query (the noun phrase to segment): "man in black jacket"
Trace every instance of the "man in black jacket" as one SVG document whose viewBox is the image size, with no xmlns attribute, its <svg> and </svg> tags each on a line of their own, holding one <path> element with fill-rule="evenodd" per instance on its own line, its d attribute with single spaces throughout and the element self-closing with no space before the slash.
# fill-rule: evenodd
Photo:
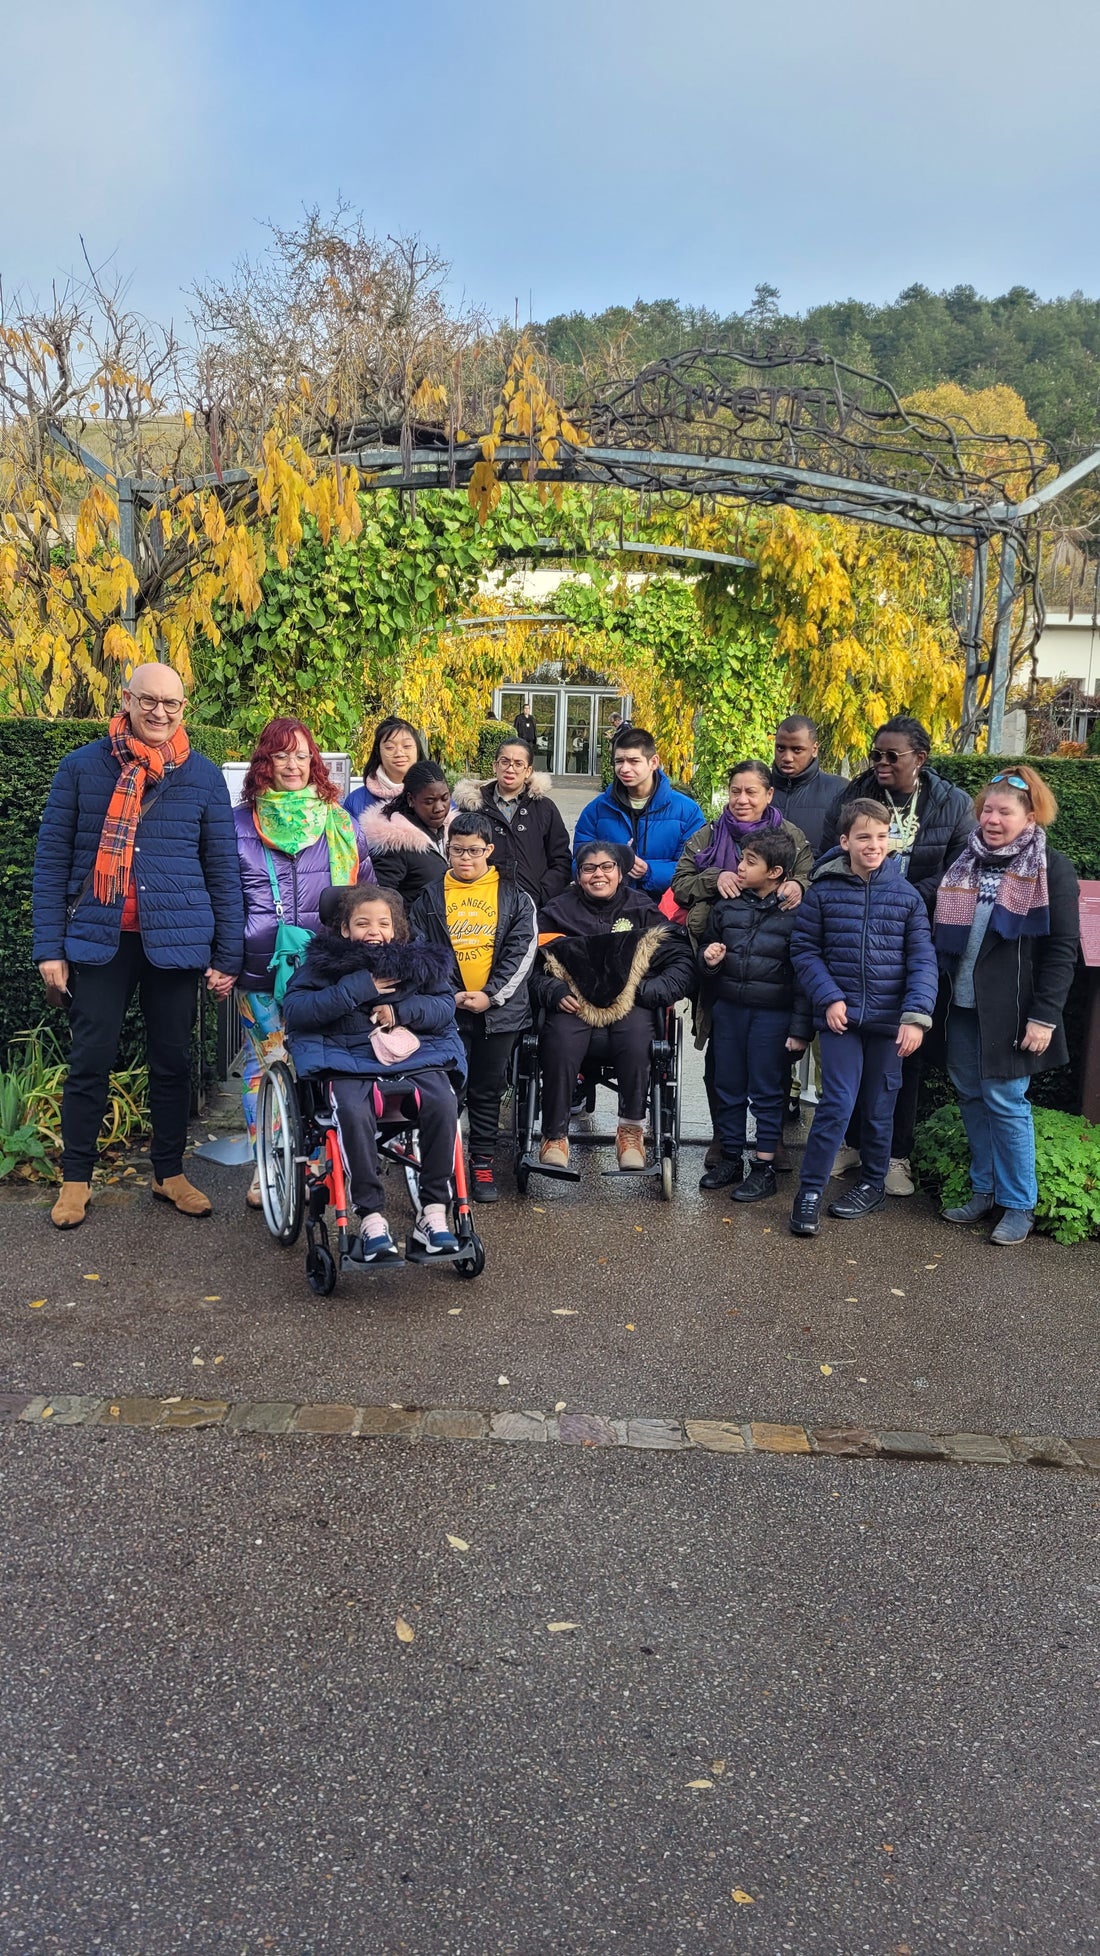
<svg viewBox="0 0 1100 1956">
<path fill-rule="evenodd" d="M 777 727 L 774 738 L 774 763 L 771 774 L 775 805 L 783 817 L 805 834 L 816 857 L 822 852 L 822 833 L 826 817 L 837 797 L 847 785 L 843 777 L 823 771 L 820 766 L 817 727 L 809 717 L 795 714 L 788 717 Z"/>
<path fill-rule="evenodd" d="M 478 1202 L 497 1200 L 494 1163 L 501 1100 L 516 1036 L 530 1021 L 527 983 L 534 962 L 537 940 L 536 916 L 531 898 L 492 867 L 493 829 L 485 814 L 464 812 L 455 817 L 448 834 L 448 870 L 445 878 L 430 885 L 412 908 L 409 922 L 428 942 L 448 946 L 453 952 L 456 1014 L 468 1065 L 467 1104 L 471 1161 L 471 1195 Z"/>
</svg>

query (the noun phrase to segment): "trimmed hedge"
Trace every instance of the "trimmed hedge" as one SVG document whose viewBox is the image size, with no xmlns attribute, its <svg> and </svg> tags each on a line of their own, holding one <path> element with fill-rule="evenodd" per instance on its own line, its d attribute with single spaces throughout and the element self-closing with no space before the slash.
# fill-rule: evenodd
<svg viewBox="0 0 1100 1956">
<path fill-rule="evenodd" d="M 1100 879 L 1100 760 L 1088 758 L 1064 758 L 1027 755 L 1017 758 L 1035 770 L 1052 789 L 1059 803 L 1059 817 L 1049 832 L 1052 844 L 1070 858 L 1082 880 Z M 1012 770 L 1012 758 L 978 755 L 932 754 L 930 767 L 975 797 L 995 773 Z"/>
<path fill-rule="evenodd" d="M 0 1055 L 15 1033 L 41 1020 L 44 1004 L 41 982 L 31 956 L 31 886 L 35 846 L 42 812 L 56 767 L 70 752 L 107 733 L 106 721 L 70 721 L 21 718 L 0 720 L 0 940 L 7 951 L 0 968 Z M 238 757 L 241 749 L 227 729 L 202 727 L 188 730 L 193 746 L 220 766 L 226 761 Z M 124 1045 L 124 1064 L 132 1057 L 129 1037 Z"/>
</svg>

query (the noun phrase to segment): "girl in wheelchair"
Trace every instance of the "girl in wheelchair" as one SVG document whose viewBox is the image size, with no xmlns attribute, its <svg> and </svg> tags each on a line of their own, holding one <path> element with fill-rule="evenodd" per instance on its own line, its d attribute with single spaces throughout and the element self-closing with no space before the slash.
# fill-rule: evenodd
<svg viewBox="0 0 1100 1956">
<path fill-rule="evenodd" d="M 448 1226 L 447 1207 L 454 1164 L 458 1116 L 455 1088 L 466 1074 L 463 1046 L 456 1027 L 450 950 L 411 940 L 404 906 L 398 893 L 361 883 L 335 892 L 335 922 L 312 939 L 304 960 L 287 987 L 284 1010 L 288 1043 L 298 1076 L 323 1075 L 328 1078 L 342 1151 L 349 1171 L 351 1204 L 362 1219 L 359 1260 L 371 1263 L 399 1261 L 400 1255 L 387 1226 L 376 1141 L 375 1087 L 390 1078 L 413 1079 L 419 1097 L 420 1189 L 421 1212 L 412 1233 L 417 1249 L 425 1255 L 453 1256 L 460 1246 Z"/>
</svg>

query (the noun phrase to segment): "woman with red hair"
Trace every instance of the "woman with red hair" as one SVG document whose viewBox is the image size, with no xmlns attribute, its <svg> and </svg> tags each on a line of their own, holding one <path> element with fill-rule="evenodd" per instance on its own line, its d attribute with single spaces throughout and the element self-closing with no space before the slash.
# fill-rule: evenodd
<svg viewBox="0 0 1100 1956">
<path fill-rule="evenodd" d="M 300 720 L 278 717 L 265 726 L 251 761 L 234 818 L 245 911 L 245 955 L 239 981 L 239 1006 L 246 1039 L 243 1085 L 244 1112 L 255 1148 L 256 1092 L 265 1061 L 279 1054 L 284 1042 L 282 1003 L 286 983 L 319 926 L 319 900 L 326 887 L 376 880 L 360 825 L 339 804 L 339 791 L 329 776 L 313 735 Z M 251 1207 L 260 1207 L 259 1178 L 255 1173 L 246 1198 Z"/>
</svg>

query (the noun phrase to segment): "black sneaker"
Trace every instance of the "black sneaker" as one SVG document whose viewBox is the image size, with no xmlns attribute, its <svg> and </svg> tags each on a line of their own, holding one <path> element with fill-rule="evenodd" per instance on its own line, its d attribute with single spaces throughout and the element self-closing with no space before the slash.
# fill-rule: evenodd
<svg viewBox="0 0 1100 1956">
<path fill-rule="evenodd" d="M 712 1167 L 708 1168 L 699 1180 L 699 1189 L 706 1191 L 712 1191 L 726 1188 L 743 1181 L 745 1174 L 744 1154 L 740 1154 L 735 1157 L 721 1155 Z"/>
<path fill-rule="evenodd" d="M 761 1200 L 776 1195 L 778 1186 L 776 1173 L 773 1163 L 754 1160 L 746 1179 L 734 1192 L 733 1201 L 747 1203 Z"/>
<path fill-rule="evenodd" d="M 858 1219 L 875 1211 L 885 1203 L 885 1188 L 860 1181 L 849 1192 L 830 1203 L 828 1213 L 838 1219 Z"/>
<path fill-rule="evenodd" d="M 492 1203 L 498 1199 L 499 1190 L 494 1178 L 493 1169 L 493 1156 L 473 1156 L 471 1164 L 470 1193 L 473 1200 L 480 1203 Z"/>
<path fill-rule="evenodd" d="M 813 1237 L 819 1234 L 821 1197 L 820 1193 L 800 1189 L 793 1205 L 789 1224 L 790 1232 L 797 1236 Z"/>
</svg>

